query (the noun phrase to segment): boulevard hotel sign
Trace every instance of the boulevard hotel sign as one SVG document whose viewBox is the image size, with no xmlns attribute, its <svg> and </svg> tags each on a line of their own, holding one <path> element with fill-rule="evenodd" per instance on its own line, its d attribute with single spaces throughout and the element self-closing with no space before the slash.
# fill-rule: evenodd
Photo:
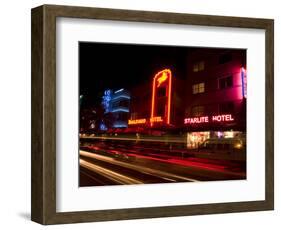
<svg viewBox="0 0 281 230">
<path fill-rule="evenodd" d="M 222 114 L 222 115 L 204 116 L 199 117 L 185 118 L 184 120 L 184 124 L 193 124 L 210 123 L 218 123 L 224 122 L 222 123 L 234 121 L 232 114 Z"/>
<path fill-rule="evenodd" d="M 162 117 L 158 116 L 156 117 L 152 117 L 149 119 L 144 118 L 140 119 L 128 120 L 128 125 L 146 124 L 146 123 L 150 122 L 150 124 L 153 123 L 162 123 L 163 121 Z"/>
</svg>

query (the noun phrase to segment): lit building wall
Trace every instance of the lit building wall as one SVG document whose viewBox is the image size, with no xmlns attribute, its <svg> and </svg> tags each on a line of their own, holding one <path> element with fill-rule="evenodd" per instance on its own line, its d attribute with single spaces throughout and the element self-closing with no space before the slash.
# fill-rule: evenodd
<svg viewBox="0 0 281 230">
<path fill-rule="evenodd" d="M 190 54 L 187 60 L 186 97 L 186 102 L 185 117 L 189 117 L 208 116 L 222 114 L 230 114 L 236 119 L 231 123 L 224 123 L 216 124 L 212 127 L 211 123 L 198 125 L 193 129 L 201 129 L 203 130 L 209 127 L 213 129 L 218 128 L 230 128 L 230 127 L 242 130 L 246 128 L 246 97 L 245 93 L 246 89 L 245 79 L 245 75 L 242 81 L 243 74 L 246 75 L 246 72 L 242 73 L 246 68 L 246 51 L 237 50 L 213 49 L 194 49 Z"/>
</svg>

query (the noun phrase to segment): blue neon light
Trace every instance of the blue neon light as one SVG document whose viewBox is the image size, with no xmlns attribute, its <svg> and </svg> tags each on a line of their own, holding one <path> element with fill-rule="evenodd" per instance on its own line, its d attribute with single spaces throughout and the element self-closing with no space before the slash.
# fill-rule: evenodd
<svg viewBox="0 0 281 230">
<path fill-rule="evenodd" d="M 120 124 L 114 124 L 113 127 L 116 128 L 126 128 L 129 126 L 124 124 L 122 124 L 124 125 Z"/>
<path fill-rule="evenodd" d="M 129 109 L 123 108 L 115 108 L 117 109 L 113 109 L 112 112 L 129 112 Z"/>
<path fill-rule="evenodd" d="M 121 92 L 125 89 L 123 88 L 121 89 L 120 89 L 114 92 L 115 93 Z"/>
<path fill-rule="evenodd" d="M 107 129 L 107 128 L 103 122 L 101 123 L 100 124 L 100 130 L 106 131 Z"/>
<path fill-rule="evenodd" d="M 102 104 L 104 108 L 106 113 L 110 112 L 111 106 L 110 102 L 112 98 L 111 94 L 112 96 L 112 94 L 111 90 L 105 90 L 104 92 L 104 96 L 102 98 Z"/>
<path fill-rule="evenodd" d="M 112 100 L 116 100 L 120 98 L 129 99 L 130 99 L 130 96 L 124 95 L 119 95 L 117 96 L 112 98 Z"/>
<path fill-rule="evenodd" d="M 128 123 L 125 121 L 116 121 L 115 123 L 114 121 L 113 127 L 116 128 L 127 128 L 128 127 Z"/>
</svg>

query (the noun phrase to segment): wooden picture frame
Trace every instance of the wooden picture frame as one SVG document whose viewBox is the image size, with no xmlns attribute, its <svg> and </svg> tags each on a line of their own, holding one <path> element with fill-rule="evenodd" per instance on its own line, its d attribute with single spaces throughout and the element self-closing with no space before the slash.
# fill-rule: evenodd
<svg viewBox="0 0 281 230">
<path fill-rule="evenodd" d="M 231 17 L 187 14 L 154 12 L 123 10 L 81 7 L 45 5 L 32 9 L 32 133 L 32 193 L 31 220 L 43 224 L 57 224 L 83 222 L 149 218 L 206 214 L 224 213 L 265 210 L 272 210 L 274 206 L 274 90 L 274 20 L 266 19 Z M 174 24 L 245 28 L 261 29 L 265 30 L 265 68 L 266 83 L 265 114 L 266 123 L 265 144 L 265 200 L 255 201 L 188 205 L 119 209 L 93 211 L 61 212 L 56 212 L 56 21 L 56 17 L 64 17 L 94 19 L 129 21 L 133 22 L 166 23 Z"/>
</svg>

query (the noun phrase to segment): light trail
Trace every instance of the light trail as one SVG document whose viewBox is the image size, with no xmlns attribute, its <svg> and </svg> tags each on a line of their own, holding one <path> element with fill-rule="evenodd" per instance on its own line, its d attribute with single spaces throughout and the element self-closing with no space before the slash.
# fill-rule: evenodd
<svg viewBox="0 0 281 230">
<path fill-rule="evenodd" d="M 92 179 L 92 180 L 101 184 L 104 184 L 103 181 L 99 180 L 91 175 L 87 173 L 82 170 L 81 169 L 80 173 L 83 174 L 88 177 Z"/>
<path fill-rule="evenodd" d="M 144 183 L 140 181 L 126 176 L 115 172 L 111 170 L 104 168 L 88 162 L 84 160 L 80 159 L 80 165 L 83 167 L 93 171 L 97 173 L 101 174 L 105 177 L 118 183 L 119 184 L 142 184 Z"/>
<path fill-rule="evenodd" d="M 200 180 L 195 180 L 195 179 L 182 176 L 158 170 L 145 167 L 136 165 L 133 165 L 128 163 L 116 161 L 115 159 L 105 156 L 103 156 L 93 153 L 81 150 L 80 151 L 80 155 L 83 156 L 91 158 L 96 159 L 107 162 L 112 164 L 117 165 L 131 169 L 144 173 L 149 174 L 153 176 L 157 176 L 167 180 L 167 179 L 170 180 L 174 181 L 181 180 L 193 182 L 197 182 Z"/>
<path fill-rule="evenodd" d="M 136 138 L 118 137 L 80 137 L 80 139 L 89 139 L 106 140 L 110 140 L 127 141 L 136 141 L 153 142 L 159 142 L 176 143 L 186 143 L 185 139 L 182 138 L 178 139 L 160 139 L 142 138 Z"/>
</svg>

